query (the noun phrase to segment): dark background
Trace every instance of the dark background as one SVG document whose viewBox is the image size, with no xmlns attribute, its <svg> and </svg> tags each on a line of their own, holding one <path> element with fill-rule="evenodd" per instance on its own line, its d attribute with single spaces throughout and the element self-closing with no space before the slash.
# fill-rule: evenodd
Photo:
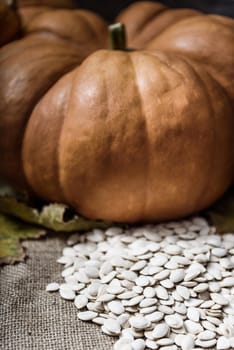
<svg viewBox="0 0 234 350">
<path fill-rule="evenodd" d="M 234 17 L 234 0 L 161 0 L 160 2 L 174 8 L 183 7 L 187 7 L 197 9 L 207 13 L 213 13 Z M 137 1 L 135 0 L 77 0 L 78 6 L 84 8 L 89 9 L 94 11 L 105 17 L 109 21 L 113 20 L 120 10 L 132 3 Z"/>
</svg>

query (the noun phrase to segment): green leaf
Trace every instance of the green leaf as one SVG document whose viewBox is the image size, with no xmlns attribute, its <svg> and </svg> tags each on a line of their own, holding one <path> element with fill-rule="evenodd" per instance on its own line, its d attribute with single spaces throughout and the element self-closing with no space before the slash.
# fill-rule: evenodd
<svg viewBox="0 0 234 350">
<path fill-rule="evenodd" d="M 21 240 L 26 239 L 38 238 L 46 233 L 46 231 L 34 226 L 26 224 L 16 219 L 11 218 L 6 215 L 0 214 L 0 264 L 5 263 L 13 263 L 23 261 L 25 254 L 23 249 L 20 243 Z"/>
<path fill-rule="evenodd" d="M 53 203 L 48 205 L 43 206 L 41 210 L 33 208 L 22 202 L 13 197 L 0 197 L 0 212 L 17 217 L 26 222 L 39 225 L 44 227 L 55 231 L 72 232 L 72 231 L 89 230 L 93 228 L 105 228 L 109 227 L 112 223 L 96 220 L 90 220 L 80 216 L 70 210 L 66 205 Z"/>
<path fill-rule="evenodd" d="M 228 232 L 234 232 L 234 186 L 232 186 L 219 201 L 208 210 L 207 213 L 211 221 L 216 227 L 218 231 L 219 232 L 223 233 Z"/>
</svg>

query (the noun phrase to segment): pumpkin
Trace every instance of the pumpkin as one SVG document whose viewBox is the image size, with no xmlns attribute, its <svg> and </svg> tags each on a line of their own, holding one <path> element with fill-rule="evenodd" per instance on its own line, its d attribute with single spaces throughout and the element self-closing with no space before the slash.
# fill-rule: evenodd
<svg viewBox="0 0 234 350">
<path fill-rule="evenodd" d="M 76 6 L 76 5 L 75 1 L 69 0 L 18 0 L 18 3 L 19 7 L 29 7 L 33 6 L 42 7 L 46 6 L 58 8 L 75 8 Z"/>
<path fill-rule="evenodd" d="M 16 11 L 16 4 L 14 0 L 0 0 L 0 26 L 1 30 L 0 41 L 0 46 L 7 43 L 18 35 L 20 31 L 20 22 L 19 17 Z"/>
<path fill-rule="evenodd" d="M 94 14 L 86 11 L 59 9 L 61 10 L 50 10 L 43 15 L 43 22 L 40 29 L 38 19 L 41 15 L 36 16 L 37 30 L 30 32 L 24 37 L 3 47 L 0 56 L 0 72 L 1 80 L 0 101 L 0 139 L 1 161 L 0 177 L 6 178 L 18 188 L 27 187 L 27 182 L 24 175 L 23 166 L 21 159 L 21 151 L 23 134 L 30 115 L 35 106 L 40 99 L 59 78 L 78 65 L 92 52 L 103 46 L 102 37 L 106 37 L 103 33 L 106 29 L 106 25 L 103 20 Z M 50 28 L 46 29 L 44 25 L 47 14 Z M 32 27 L 34 22 L 31 22 Z"/>
<path fill-rule="evenodd" d="M 74 49 L 82 58 L 60 73 L 44 88 L 41 63 L 32 67 L 34 80 L 27 79 L 27 92 L 35 91 L 32 98 L 22 91 L 21 80 L 13 87 L 14 97 L 9 98 L 9 90 L 4 90 L 4 108 L 7 112 L 2 123 L 0 143 L 4 161 L 1 171 L 7 177 L 24 178 L 23 182 L 38 196 L 49 201 L 56 201 L 69 204 L 86 217 L 121 222 L 155 221 L 180 218 L 207 207 L 223 194 L 234 179 L 233 56 L 234 21 L 221 16 L 204 15 L 193 10 L 168 10 L 163 5 L 148 3 L 136 3 L 119 16 L 126 25 L 130 49 L 138 46 L 139 50 L 125 50 L 122 26 L 113 29 L 113 50 L 99 50 L 90 55 L 77 45 Z M 4 70 L 11 71 L 14 62 L 13 76 L 7 75 L 6 88 L 15 78 L 15 72 L 27 71 L 27 65 L 16 66 L 23 46 L 17 50 L 14 43 L 9 45 L 13 53 L 9 56 L 12 60 Z M 156 8 L 150 19 L 146 8 Z M 50 71 L 55 67 L 47 62 L 43 67 Z M 19 100 L 25 97 L 19 112 Z M 27 56 L 22 53 L 22 62 Z M 6 47 L 6 57 L 9 51 Z M 12 127 L 9 131 L 11 119 Z"/>
<path fill-rule="evenodd" d="M 75 2 L 71 0 L 45 0 L 41 1 L 37 0 L 18 0 L 19 14 L 20 12 L 22 24 L 24 31 L 27 31 L 27 27 L 30 22 L 34 21 L 35 17 L 41 13 L 45 12 L 49 10 L 64 8 L 75 8 L 76 6 Z"/>
</svg>

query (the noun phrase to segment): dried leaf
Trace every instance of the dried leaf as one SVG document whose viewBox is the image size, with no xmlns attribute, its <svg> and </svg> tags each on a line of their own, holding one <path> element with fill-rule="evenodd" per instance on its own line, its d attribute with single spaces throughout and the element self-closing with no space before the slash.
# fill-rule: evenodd
<svg viewBox="0 0 234 350">
<path fill-rule="evenodd" d="M 209 209 L 207 213 L 211 221 L 216 227 L 218 231 L 219 232 L 223 233 L 228 232 L 234 232 L 234 186 L 232 186 L 218 202 Z"/>
<path fill-rule="evenodd" d="M 53 203 L 54 204 L 45 205 L 40 209 L 29 205 L 27 194 L 23 193 L 17 193 L 8 185 L 0 181 L 0 249 L 0 263 L 11 263 L 24 260 L 24 252 L 19 240 L 39 237 L 47 231 L 42 230 L 39 226 L 55 231 L 72 232 L 72 231 L 89 230 L 93 228 L 107 228 L 111 224 L 107 222 L 95 220 L 89 220 L 78 215 L 65 205 Z"/>
<path fill-rule="evenodd" d="M 36 224 L 55 231 L 72 232 L 72 231 L 89 230 L 93 228 L 107 228 L 111 223 L 97 220 L 90 220 L 80 216 L 70 210 L 66 205 L 53 203 L 48 205 L 43 206 L 41 210 L 33 208 L 22 202 L 13 197 L 0 197 L 0 212 L 17 217 L 26 222 Z"/>
<path fill-rule="evenodd" d="M 26 224 L 16 219 L 0 213 L 0 264 L 7 263 L 13 263 L 23 261 L 25 254 L 23 249 L 20 243 L 21 240 L 28 239 L 38 238 L 47 232 L 38 227 L 32 225 Z"/>
</svg>

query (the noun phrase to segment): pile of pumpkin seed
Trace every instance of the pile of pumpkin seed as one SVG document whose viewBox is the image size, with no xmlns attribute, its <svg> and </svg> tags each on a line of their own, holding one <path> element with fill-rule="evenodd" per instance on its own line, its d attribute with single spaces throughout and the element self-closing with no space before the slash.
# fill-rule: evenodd
<svg viewBox="0 0 234 350">
<path fill-rule="evenodd" d="M 68 246 L 64 248 L 62 257 L 58 259 L 58 263 L 63 264 L 64 268 L 62 275 L 64 284 L 50 283 L 45 289 L 50 292 L 59 291 L 61 298 L 74 301 L 74 305 L 78 311 L 78 319 L 85 321 L 91 321 L 99 325 L 105 334 L 118 337 L 113 350 L 132 350 L 155 349 L 167 350 L 218 349 L 234 349 L 234 232 L 221 235 L 202 217 L 195 217 L 188 220 L 161 224 L 127 228 L 113 227 L 103 230 L 96 229 L 83 235 L 73 234 L 67 241 Z"/>
</svg>

